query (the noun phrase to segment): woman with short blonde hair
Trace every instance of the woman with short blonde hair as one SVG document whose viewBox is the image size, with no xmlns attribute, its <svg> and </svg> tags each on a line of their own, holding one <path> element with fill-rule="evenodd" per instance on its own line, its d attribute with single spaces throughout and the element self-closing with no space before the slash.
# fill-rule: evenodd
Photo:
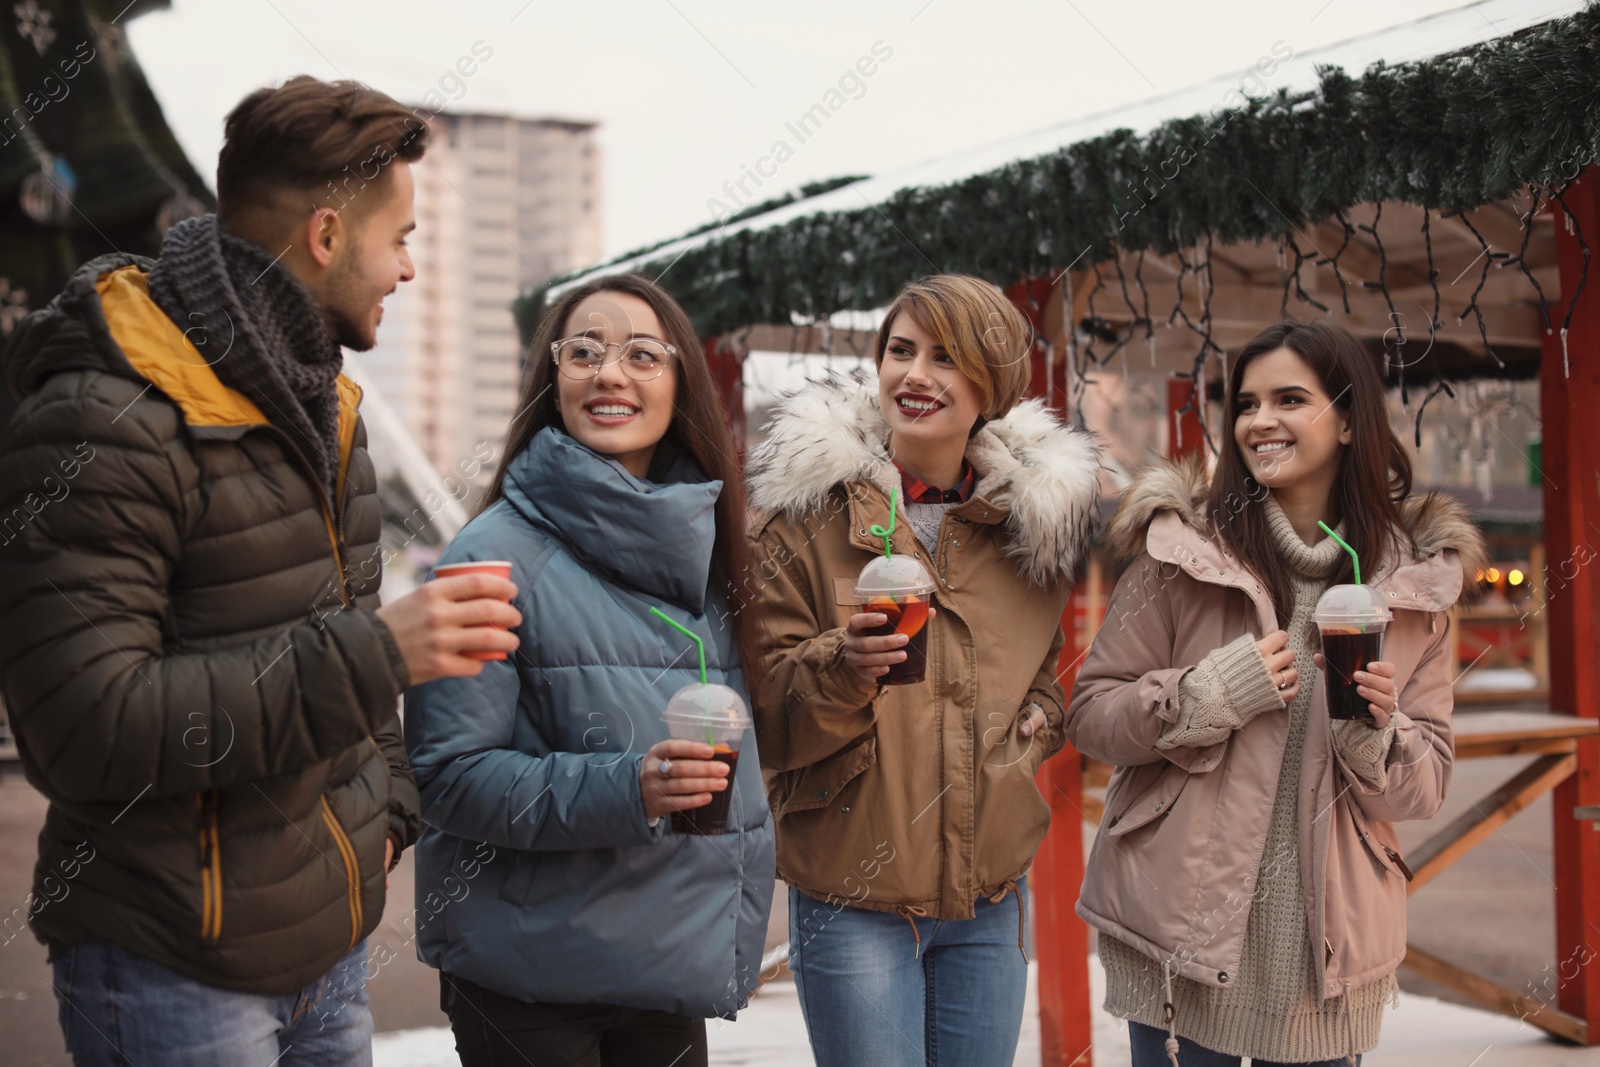
<svg viewBox="0 0 1600 1067">
<path fill-rule="evenodd" d="M 902 312 L 929 334 L 941 339 L 954 364 L 978 392 L 983 421 L 1003 417 L 1020 400 L 1029 382 L 1033 336 L 1026 318 L 997 288 L 979 279 L 961 275 L 935 275 L 905 286 L 886 315 L 877 337 L 876 362 L 881 367 L 891 340 L 891 331 Z M 979 421 L 971 432 L 975 434 L 983 423 Z"/>
<path fill-rule="evenodd" d="M 1062 743 L 1063 694 L 1056 679 L 1061 617 L 1096 511 L 1098 456 L 1088 436 L 1062 425 L 1038 400 L 1018 402 L 1028 380 L 1032 338 L 1027 321 L 993 286 L 974 277 L 937 276 L 909 285 L 891 306 L 877 340 L 877 382 L 828 380 L 786 398 L 751 463 L 751 501 L 756 509 L 751 588 L 759 649 L 753 692 L 762 763 L 777 824 L 779 873 L 791 887 L 790 960 L 818 1065 L 1010 1065 L 1020 1027 L 1027 972 L 1022 946 L 1024 877 L 1050 820 L 1033 773 Z M 931 578 L 932 592 L 887 635 L 889 616 L 854 595 L 854 580 L 886 547 L 917 561 Z M 925 662 L 924 679 L 903 685 L 889 674 Z"/>
</svg>

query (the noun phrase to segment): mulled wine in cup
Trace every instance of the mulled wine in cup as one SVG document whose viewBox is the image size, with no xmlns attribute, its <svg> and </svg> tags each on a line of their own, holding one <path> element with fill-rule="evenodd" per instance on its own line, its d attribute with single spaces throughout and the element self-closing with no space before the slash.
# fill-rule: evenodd
<svg viewBox="0 0 1600 1067">
<path fill-rule="evenodd" d="M 1327 705 L 1330 718 L 1337 720 L 1357 720 L 1375 726 L 1376 721 L 1369 708 L 1369 701 L 1359 693 L 1355 673 L 1367 671 L 1370 664 L 1381 660 L 1384 631 L 1393 615 L 1374 590 L 1364 585 L 1344 584 L 1331 586 L 1319 600 L 1315 614 L 1321 637 L 1327 692 Z"/>
<path fill-rule="evenodd" d="M 901 648 L 906 654 L 905 660 L 890 666 L 888 673 L 878 679 L 882 685 L 915 684 L 925 680 L 927 664 L 927 629 L 934 584 L 927 572 L 915 558 L 904 556 L 881 556 L 873 559 L 864 567 L 856 583 L 855 592 L 865 612 L 876 612 L 885 615 L 887 623 L 864 632 L 869 636 L 907 635 L 910 641 Z"/>
<path fill-rule="evenodd" d="M 708 835 L 725 833 L 742 737 L 753 722 L 744 702 L 734 690 L 724 685 L 695 683 L 682 687 L 670 700 L 662 717 L 673 739 L 696 741 L 711 745 L 714 753 L 710 760 L 728 765 L 727 788 L 713 794 L 709 805 L 672 813 L 672 829 L 678 833 Z"/>
</svg>

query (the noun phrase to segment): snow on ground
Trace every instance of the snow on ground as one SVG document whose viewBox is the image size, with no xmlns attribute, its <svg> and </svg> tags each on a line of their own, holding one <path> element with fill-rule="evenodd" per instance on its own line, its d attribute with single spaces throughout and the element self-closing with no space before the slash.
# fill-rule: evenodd
<svg viewBox="0 0 1600 1067">
<path fill-rule="evenodd" d="M 1600 1067 L 1600 1049 L 1576 1049 L 1552 1043 L 1539 1031 L 1514 1019 L 1402 993 L 1399 1008 L 1391 1011 L 1384 1024 L 1382 1047 L 1363 1058 L 1365 1067 Z M 812 1062 L 793 982 L 779 982 L 764 986 L 735 1023 L 714 1020 L 707 1024 L 711 1064 L 717 1067 L 809 1067 Z M 374 1067 L 456 1067 L 453 1038 L 447 1028 L 400 1031 L 377 1035 L 374 1041 Z M 1129 1062 L 1125 1024 L 1098 1010 L 1104 979 L 1097 957 L 1091 959 L 1091 977 L 1096 1008 L 1093 1056 L 1098 1067 L 1114 1067 Z M 1015 1062 L 1020 1067 L 1036 1067 L 1040 1063 L 1036 983 L 1031 980 L 1024 1027 Z"/>
</svg>

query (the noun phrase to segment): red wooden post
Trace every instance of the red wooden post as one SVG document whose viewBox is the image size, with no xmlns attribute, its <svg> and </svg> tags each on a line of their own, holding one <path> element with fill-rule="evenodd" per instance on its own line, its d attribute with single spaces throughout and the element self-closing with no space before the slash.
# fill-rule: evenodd
<svg viewBox="0 0 1600 1067">
<path fill-rule="evenodd" d="M 746 420 L 743 390 L 742 368 L 746 353 L 742 347 L 723 346 L 719 337 L 714 335 L 705 339 L 704 344 L 707 361 L 727 415 L 738 455 L 743 456 L 746 443 Z"/>
<path fill-rule="evenodd" d="M 1070 744 L 1041 768 L 1037 779 L 1051 809 L 1052 823 L 1030 872 L 1031 902 L 1034 910 L 1041 1040 L 1042 1067 L 1092 1067 L 1093 1030 L 1088 962 L 1089 953 L 1088 928 L 1074 911 L 1084 876 L 1082 789 L 1082 759 Z M 1075 590 L 1068 604 L 1063 623 L 1067 637 L 1057 669 L 1064 690 L 1070 694 L 1081 658 L 1073 618 L 1081 590 Z"/>
<path fill-rule="evenodd" d="M 1035 951 L 1039 966 L 1038 975 L 1042 1064 L 1046 1067 L 1092 1067 L 1092 1022 L 1088 964 L 1088 928 L 1074 911 L 1084 876 L 1082 837 L 1082 759 L 1070 745 L 1042 767 L 1036 780 L 1052 811 L 1052 822 L 1029 874 L 1031 903 L 1035 921 Z M 1055 294 L 1049 278 L 1031 278 L 1007 288 L 1004 294 L 1025 314 L 1038 337 L 1046 338 L 1045 313 Z M 1058 664 L 1059 677 L 1064 690 L 1070 693 L 1082 653 L 1075 617 L 1081 590 L 1074 590 L 1061 620 L 1066 639 Z M 1049 388 L 1042 345 L 1035 345 L 1029 394 L 1046 397 L 1059 412 L 1065 404 L 1065 392 Z M 1058 368 L 1064 363 L 1064 355 L 1056 354 Z"/>
<path fill-rule="evenodd" d="M 1199 417 L 1199 412 L 1194 410 L 1181 411 L 1190 402 L 1194 379 L 1187 376 L 1173 375 L 1168 379 L 1167 399 L 1168 409 L 1167 427 L 1168 435 L 1167 455 L 1169 459 L 1177 459 L 1187 455 L 1204 452 L 1204 433 Z M 1200 384 L 1199 402 L 1204 403 L 1204 382 Z"/>
<path fill-rule="evenodd" d="M 1564 351 L 1558 329 L 1583 271 L 1583 253 L 1558 203 L 1553 209 L 1563 304 L 1550 310 L 1559 333 L 1543 340 L 1540 371 L 1543 444 L 1542 453 L 1551 710 L 1600 718 L 1600 669 L 1595 652 L 1600 643 L 1600 585 L 1594 565 L 1599 548 L 1593 532 L 1600 528 L 1600 439 L 1591 420 L 1600 408 L 1600 169 L 1590 166 L 1563 195 L 1592 255 L 1587 286 L 1579 298 Z M 1587 1021 L 1589 1045 L 1600 1043 L 1600 898 L 1600 835 L 1573 817 L 1574 806 L 1600 804 L 1600 755 L 1593 744 L 1577 746 L 1578 771 L 1553 792 L 1559 1008 Z"/>
<path fill-rule="evenodd" d="M 1063 351 L 1055 351 L 1047 363 L 1045 351 L 1051 332 L 1046 323 L 1047 314 L 1057 299 L 1055 287 L 1047 277 L 1033 277 L 1006 287 L 1003 293 L 1027 318 L 1034 332 L 1035 340 L 1034 349 L 1030 356 L 1030 380 L 1026 395 L 1042 398 L 1059 412 L 1064 412 L 1066 372 L 1066 357 Z"/>
</svg>

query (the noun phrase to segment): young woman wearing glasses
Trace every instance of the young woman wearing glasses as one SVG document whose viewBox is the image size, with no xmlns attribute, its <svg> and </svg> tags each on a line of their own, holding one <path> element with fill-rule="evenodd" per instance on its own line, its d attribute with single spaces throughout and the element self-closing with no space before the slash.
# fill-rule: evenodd
<svg viewBox="0 0 1600 1067">
<path fill-rule="evenodd" d="M 774 882 L 774 835 L 751 739 L 733 775 L 706 744 L 669 739 L 660 717 L 674 691 L 701 678 L 695 648 L 650 613 L 656 608 L 703 639 L 708 679 L 744 692 L 745 617 L 732 600 L 732 578 L 745 570 L 744 503 L 731 437 L 701 347 L 685 314 L 663 289 L 628 274 L 573 288 L 545 313 L 533 346 L 534 359 L 485 508 L 445 551 L 440 563 L 509 559 L 523 617 L 520 652 L 474 677 L 418 686 L 406 696 L 405 739 L 423 799 L 425 829 L 417 847 L 417 936 L 421 958 L 441 970 L 441 995 L 463 1064 L 704 1065 L 707 1060 L 704 1019 L 740 1009 L 757 982 Z M 705 806 L 726 789 L 732 791 L 726 834 L 701 836 L 674 831 L 671 814 Z"/>
</svg>

